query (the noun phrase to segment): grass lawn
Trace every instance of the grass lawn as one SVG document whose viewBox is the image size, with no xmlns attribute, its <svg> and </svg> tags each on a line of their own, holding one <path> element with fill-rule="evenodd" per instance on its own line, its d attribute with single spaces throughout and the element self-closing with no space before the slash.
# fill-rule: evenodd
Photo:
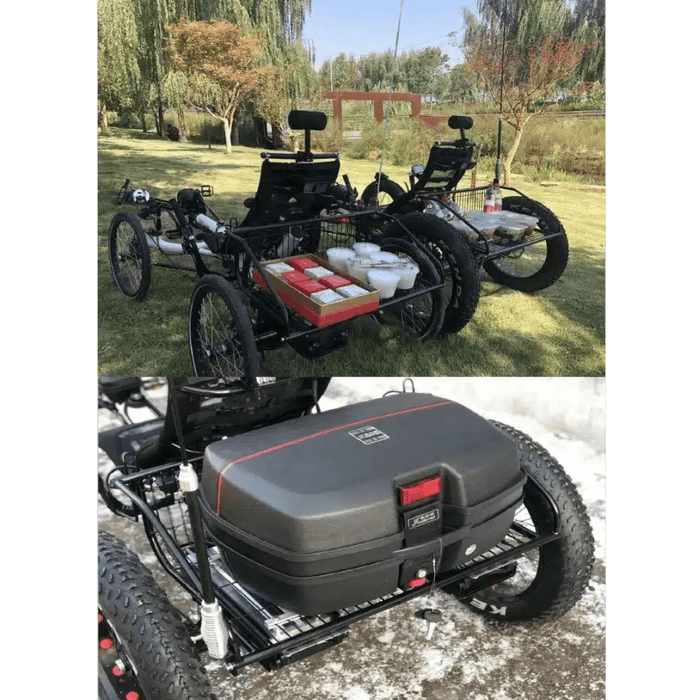
<svg viewBox="0 0 700 700">
<path fill-rule="evenodd" d="M 311 363 L 287 348 L 266 354 L 262 373 L 271 375 L 442 376 L 592 376 L 605 374 L 604 326 L 605 196 L 603 189 L 568 183 L 535 183 L 516 177 L 513 185 L 555 212 L 566 228 L 571 251 L 568 267 L 561 279 L 545 291 L 529 295 L 500 286 L 482 275 L 480 304 L 472 321 L 457 335 L 422 343 L 394 335 L 366 318 L 353 322 L 348 347 Z M 245 216 L 243 200 L 256 192 L 261 161 L 258 149 L 235 147 L 228 155 L 222 146 L 164 141 L 140 132 L 112 129 L 109 136 L 99 136 L 98 184 L 98 372 L 104 375 L 147 375 L 184 376 L 192 374 L 187 342 L 187 310 L 195 276 L 156 268 L 152 270 L 151 287 L 147 301 L 136 302 L 119 295 L 111 279 L 107 251 L 107 234 L 112 216 L 117 210 L 112 197 L 125 178 L 160 197 L 171 198 L 181 188 L 209 184 L 214 188 L 214 197 L 209 202 L 222 218 Z M 379 162 L 342 158 L 341 169 L 360 192 L 371 182 Z M 403 184 L 407 179 L 407 168 L 384 164 L 386 175 Z"/>
</svg>

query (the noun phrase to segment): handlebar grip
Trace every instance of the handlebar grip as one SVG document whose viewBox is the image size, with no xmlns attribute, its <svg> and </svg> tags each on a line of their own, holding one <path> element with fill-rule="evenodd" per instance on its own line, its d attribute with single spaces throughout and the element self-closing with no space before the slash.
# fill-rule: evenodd
<svg viewBox="0 0 700 700">
<path fill-rule="evenodd" d="M 179 204 L 176 199 L 169 200 L 169 204 L 178 224 L 183 227 L 187 227 L 188 223 L 186 217 L 182 208 Z"/>
</svg>

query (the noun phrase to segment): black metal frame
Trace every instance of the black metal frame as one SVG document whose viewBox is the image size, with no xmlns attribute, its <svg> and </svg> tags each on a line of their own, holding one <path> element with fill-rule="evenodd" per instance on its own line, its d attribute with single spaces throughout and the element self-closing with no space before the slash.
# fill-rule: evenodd
<svg viewBox="0 0 700 700">
<path fill-rule="evenodd" d="M 223 609 L 232 635 L 232 649 L 224 660 L 229 671 L 235 676 L 243 667 L 259 662 L 269 670 L 278 668 L 341 641 L 352 624 L 440 587 L 461 598 L 469 597 L 480 590 L 511 577 L 515 572 L 515 562 L 526 553 L 558 538 L 558 512 L 549 498 L 553 511 L 553 520 L 550 532 L 536 532 L 515 522 L 505 539 L 494 548 L 452 571 L 437 574 L 429 585 L 406 591 L 398 590 L 383 598 L 324 615 L 294 617 L 282 623 L 296 626 L 296 633 L 284 632 L 286 639 L 278 639 L 253 613 L 254 596 L 244 591 L 224 566 L 213 543 L 207 543 L 215 595 Z M 191 526 L 189 531 L 185 522 L 180 532 L 164 523 L 163 513 L 179 506 L 183 521 L 189 517 L 188 510 L 175 503 L 153 493 L 159 482 L 174 480 L 180 467 L 179 461 L 163 465 L 116 476 L 107 484 L 110 489 L 119 489 L 143 517 L 147 537 L 156 557 L 168 574 L 187 590 L 199 604 L 202 600 L 202 583 L 197 569 Z M 197 469 L 201 466 L 201 458 L 190 460 Z M 544 492 L 536 483 L 529 481 L 527 486 Z"/>
<path fill-rule="evenodd" d="M 402 229 L 402 238 L 417 248 L 430 262 L 439 276 L 439 283 L 413 291 L 397 294 L 392 298 L 379 301 L 378 312 L 444 288 L 444 271 L 431 249 L 418 239 L 395 217 L 389 214 L 361 209 L 354 211 L 342 210 L 338 213 L 321 217 L 257 226 L 236 227 L 235 219 L 224 223 L 208 205 L 206 210 L 226 229 L 226 233 L 214 234 L 208 238 L 220 252 L 212 249 L 212 254 L 223 263 L 224 272 L 208 267 L 199 251 L 197 237 L 185 211 L 175 199 L 168 200 L 151 198 L 138 213 L 141 220 L 155 220 L 155 230 L 145 231 L 147 236 L 162 236 L 181 241 L 184 252 L 190 255 L 194 264 L 194 268 L 152 261 L 150 266 L 195 273 L 200 278 L 210 274 L 219 275 L 235 286 L 237 292 L 246 296 L 250 304 L 259 311 L 272 328 L 255 340 L 259 349 L 275 349 L 300 339 L 323 333 L 327 333 L 348 323 L 343 321 L 322 327 L 314 326 L 286 306 L 281 300 L 261 262 L 269 257 L 261 259 L 256 251 L 298 226 L 305 231 L 315 227 L 326 244 L 305 252 L 312 254 L 321 254 L 329 247 L 358 240 L 377 241 L 381 232 L 394 222 Z M 269 292 L 260 290 L 253 285 L 249 275 L 251 267 L 255 268 L 265 281 Z M 162 211 L 171 212 L 175 229 L 163 230 Z M 278 154 L 280 158 L 294 156 L 298 154 Z M 314 158 L 335 154 L 314 154 Z M 176 255 L 159 250 L 165 256 Z"/>
</svg>

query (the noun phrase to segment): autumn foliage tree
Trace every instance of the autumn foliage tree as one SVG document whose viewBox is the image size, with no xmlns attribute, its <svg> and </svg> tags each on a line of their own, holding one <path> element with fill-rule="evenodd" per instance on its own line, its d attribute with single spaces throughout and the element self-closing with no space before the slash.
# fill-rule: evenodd
<svg viewBox="0 0 700 700">
<path fill-rule="evenodd" d="M 262 77 L 274 73 L 274 67 L 258 65 L 262 42 L 260 37 L 248 35 L 244 30 L 231 22 L 221 20 L 209 23 L 201 21 L 183 21 L 169 28 L 169 36 L 165 48 L 165 54 L 172 69 L 184 76 L 184 98 L 193 109 L 206 112 L 223 123 L 227 153 L 231 151 L 231 134 L 238 109 L 245 100 L 254 97 Z"/>
<path fill-rule="evenodd" d="M 559 90 L 571 80 L 589 48 L 587 44 L 569 38 L 549 36 L 542 38 L 533 38 L 530 42 L 530 48 L 525 51 L 518 49 L 514 42 L 506 42 L 505 51 L 500 41 L 484 40 L 474 43 L 466 64 L 467 79 L 490 100 L 499 106 L 502 96 L 503 108 L 503 120 L 514 129 L 514 135 L 503 162 L 504 182 L 506 186 L 510 184 L 512 164 L 520 144 L 526 125 L 531 118 L 547 109 L 556 100 Z"/>
</svg>

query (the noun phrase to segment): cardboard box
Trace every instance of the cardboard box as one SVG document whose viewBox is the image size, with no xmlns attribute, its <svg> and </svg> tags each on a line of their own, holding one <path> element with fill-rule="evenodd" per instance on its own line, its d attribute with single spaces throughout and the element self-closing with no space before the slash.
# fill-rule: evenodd
<svg viewBox="0 0 700 700">
<path fill-rule="evenodd" d="M 291 263 L 296 257 L 307 258 L 339 275 L 351 280 L 352 283 L 367 290 L 368 294 L 361 297 L 345 299 L 328 304 L 319 304 L 309 297 L 293 287 L 285 280 L 270 274 L 269 277 L 282 302 L 318 327 L 323 327 L 376 310 L 379 305 L 379 292 L 367 284 L 344 272 L 329 262 L 311 254 L 266 261 L 262 265 L 279 262 Z M 256 283 L 267 289 L 264 279 L 256 270 L 253 274 L 253 278 Z"/>
</svg>

